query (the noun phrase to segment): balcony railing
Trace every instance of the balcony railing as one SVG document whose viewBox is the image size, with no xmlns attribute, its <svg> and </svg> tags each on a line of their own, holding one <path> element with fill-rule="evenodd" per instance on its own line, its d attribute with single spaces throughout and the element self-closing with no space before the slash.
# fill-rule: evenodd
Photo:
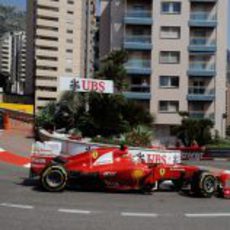
<svg viewBox="0 0 230 230">
<path fill-rule="evenodd" d="M 209 119 L 213 121 L 214 121 L 215 116 L 214 113 L 207 113 L 203 111 L 190 111 L 189 114 L 190 117 L 194 119 Z"/>
<path fill-rule="evenodd" d="M 201 101 L 212 102 L 214 100 L 215 96 L 215 90 L 213 89 L 208 89 L 205 87 L 190 87 L 189 90 L 189 94 L 188 92 L 187 99 L 190 101 Z"/>
<path fill-rule="evenodd" d="M 124 47 L 125 49 L 140 50 L 150 50 L 152 49 L 151 36 L 147 35 L 127 35 L 129 36 L 125 36 L 124 41 Z"/>
<path fill-rule="evenodd" d="M 216 27 L 217 25 L 217 19 L 216 14 L 212 14 L 211 12 L 192 12 L 190 15 L 189 25 L 191 26 L 202 27 Z"/>
<path fill-rule="evenodd" d="M 151 63 L 150 60 L 136 59 L 132 59 L 128 61 L 125 65 L 125 67 L 136 68 L 149 68 L 151 67 Z"/>
<path fill-rule="evenodd" d="M 211 12 L 191 12 L 190 16 L 190 20 L 203 21 L 215 21 L 216 19 L 216 15 L 214 14 L 209 13 Z"/>
<path fill-rule="evenodd" d="M 190 45 L 199 46 L 215 46 L 216 44 L 216 40 L 207 38 L 203 38 L 199 37 L 200 38 L 196 37 L 192 37 L 190 40 Z"/>
<path fill-rule="evenodd" d="M 201 61 L 193 61 L 195 62 L 190 62 L 189 67 L 190 70 L 195 70 L 210 71 L 214 71 L 215 69 L 215 65 L 214 63 L 210 63 Z"/>
<path fill-rule="evenodd" d="M 127 10 L 125 15 L 126 17 L 135 18 L 151 18 L 152 16 L 152 12 L 149 10 Z"/>
<path fill-rule="evenodd" d="M 151 36 L 149 35 L 126 35 L 124 40 L 126 41 L 124 42 L 135 43 L 151 43 Z"/>
<path fill-rule="evenodd" d="M 213 95 L 215 94 L 215 90 L 213 89 L 208 89 L 205 87 L 189 87 L 189 94 L 192 95 Z"/>
<path fill-rule="evenodd" d="M 127 10 L 125 14 L 124 21 L 127 24 L 132 24 L 139 25 L 137 24 L 144 25 L 151 25 L 153 21 L 152 20 L 152 14 L 151 10 Z"/>
<path fill-rule="evenodd" d="M 126 63 L 124 65 L 126 69 L 128 74 L 143 74 L 147 75 L 151 74 L 151 62 L 150 60 L 138 59 L 132 59 L 130 60 Z"/>
<path fill-rule="evenodd" d="M 131 84 L 130 87 L 130 91 L 133 92 L 150 92 L 150 85 L 146 84 Z"/>
</svg>

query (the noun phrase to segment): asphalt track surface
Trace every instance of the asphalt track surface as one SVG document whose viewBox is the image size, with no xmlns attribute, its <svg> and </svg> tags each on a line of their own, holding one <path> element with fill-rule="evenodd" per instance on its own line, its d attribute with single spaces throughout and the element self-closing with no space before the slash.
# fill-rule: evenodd
<svg viewBox="0 0 230 230">
<path fill-rule="evenodd" d="M 222 199 L 214 197 L 210 199 L 193 198 L 181 193 L 166 191 L 155 192 L 151 195 L 146 195 L 135 193 L 108 193 L 88 191 L 67 190 L 61 193 L 50 193 L 39 190 L 32 182 L 27 179 L 28 175 L 28 169 L 22 166 L 18 166 L 0 161 L 0 230 L 24 229 L 42 230 L 49 229 L 74 229 L 80 230 L 109 229 L 113 230 L 118 229 L 138 230 L 142 229 L 179 230 L 196 230 L 200 229 L 209 230 L 230 230 L 230 200 Z M 7 145 L 6 137 L 0 137 L 0 146 L 10 151 L 19 149 L 18 154 L 28 155 L 30 150 L 22 150 L 26 146 L 30 146 L 32 140 L 17 136 L 14 146 L 12 142 L 15 136 L 11 135 L 11 139 Z M 200 162 L 197 164 L 217 166 L 221 168 L 230 169 L 230 162 Z"/>
</svg>

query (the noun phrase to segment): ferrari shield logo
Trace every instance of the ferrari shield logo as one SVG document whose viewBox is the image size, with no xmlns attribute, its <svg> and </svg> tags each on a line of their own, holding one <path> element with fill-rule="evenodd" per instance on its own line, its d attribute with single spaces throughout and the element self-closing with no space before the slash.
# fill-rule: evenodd
<svg viewBox="0 0 230 230">
<path fill-rule="evenodd" d="M 160 168 L 159 172 L 160 176 L 164 177 L 162 176 L 164 176 L 166 172 L 165 168 Z"/>
<path fill-rule="evenodd" d="M 99 154 L 98 153 L 97 151 L 93 151 L 92 153 L 92 157 L 93 159 L 97 159 Z"/>
</svg>

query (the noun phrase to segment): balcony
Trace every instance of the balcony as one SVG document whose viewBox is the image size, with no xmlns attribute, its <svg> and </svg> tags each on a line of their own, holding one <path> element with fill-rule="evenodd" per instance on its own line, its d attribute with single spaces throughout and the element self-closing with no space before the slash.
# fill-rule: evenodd
<svg viewBox="0 0 230 230">
<path fill-rule="evenodd" d="M 123 94 L 127 99 L 144 100 L 149 100 L 151 99 L 150 86 L 145 80 L 142 84 L 131 84 L 128 91 L 124 92 Z"/>
<path fill-rule="evenodd" d="M 128 74 L 141 75 L 151 75 L 151 62 L 150 60 L 140 59 L 131 59 L 124 65 Z"/>
<path fill-rule="evenodd" d="M 129 10 L 125 13 L 124 22 L 125 24 L 138 25 L 152 25 L 153 21 L 152 16 L 152 12 L 149 10 Z"/>
<path fill-rule="evenodd" d="M 206 113 L 203 111 L 190 111 L 189 113 L 189 117 L 195 119 L 199 119 L 197 120 L 202 119 L 209 119 L 213 121 L 214 121 L 215 117 L 214 113 Z"/>
<path fill-rule="evenodd" d="M 216 15 L 214 15 L 209 12 L 192 12 L 190 15 L 189 26 L 202 27 L 215 27 L 217 26 L 217 22 Z"/>
<path fill-rule="evenodd" d="M 215 90 L 213 89 L 208 89 L 205 87 L 189 87 L 189 92 L 187 96 L 187 100 L 190 101 L 201 101 L 212 102 L 215 98 Z"/>
<path fill-rule="evenodd" d="M 211 53 L 209 52 L 213 53 L 216 52 L 217 49 L 216 44 L 216 40 L 212 39 L 213 40 L 206 38 L 198 38 L 192 37 L 190 40 L 190 44 L 188 48 L 190 52 L 206 52 Z"/>
<path fill-rule="evenodd" d="M 149 35 L 126 35 L 124 39 L 124 47 L 125 49 L 138 50 L 150 50 L 152 49 L 151 36 Z"/>
<path fill-rule="evenodd" d="M 202 61 L 193 61 L 195 62 L 190 62 L 189 69 L 187 72 L 188 75 L 191 76 L 197 76 L 208 77 L 212 77 L 216 75 L 215 66 L 215 64 L 214 63 L 210 63 Z"/>
<path fill-rule="evenodd" d="M 215 3 L 218 1 L 216 0 L 190 0 L 190 2 L 195 2 L 204 3 L 208 2 L 206 3 Z"/>
</svg>

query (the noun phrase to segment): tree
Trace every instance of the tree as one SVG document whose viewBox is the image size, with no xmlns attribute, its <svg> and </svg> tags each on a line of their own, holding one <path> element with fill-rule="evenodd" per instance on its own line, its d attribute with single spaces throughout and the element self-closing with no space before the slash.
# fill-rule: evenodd
<svg viewBox="0 0 230 230">
<path fill-rule="evenodd" d="M 82 131 L 83 135 L 93 136 L 97 135 L 108 136 L 115 135 L 119 134 L 128 130 L 128 122 L 124 118 L 122 113 L 122 109 L 126 103 L 125 98 L 121 95 L 113 95 L 105 94 L 91 93 L 89 96 L 89 111 L 83 114 L 79 121 L 80 125 L 79 129 Z"/>
<path fill-rule="evenodd" d="M 120 92 L 124 89 L 125 85 L 125 80 L 127 76 L 126 69 L 124 68 L 124 64 L 127 60 L 128 56 L 126 51 L 122 50 L 117 50 L 119 51 L 113 51 L 107 56 L 103 59 L 102 59 L 99 71 L 96 74 L 96 78 L 103 79 L 113 80 L 114 82 L 115 87 L 118 92 Z"/>
<path fill-rule="evenodd" d="M 36 114 L 35 123 L 35 127 L 41 127 L 47 130 L 53 130 L 55 126 L 55 121 L 54 116 L 56 108 L 56 104 L 55 102 L 51 102 L 47 104 L 47 106 Z"/>
<path fill-rule="evenodd" d="M 8 32 L 25 30 L 26 20 L 26 16 L 25 12 L 20 11 L 15 8 L 16 7 L 9 6 L 5 6 L 0 4 L 0 38 L 4 33 Z"/>
<path fill-rule="evenodd" d="M 194 140 L 196 140 L 199 145 L 202 146 L 211 142 L 212 139 L 211 134 L 211 128 L 213 127 L 213 123 L 211 120 L 207 119 L 199 119 L 183 118 L 180 126 L 175 127 L 174 131 L 177 136 L 182 142 L 185 146 L 191 146 Z"/>
<path fill-rule="evenodd" d="M 144 125 L 152 128 L 153 118 L 150 113 L 143 108 L 143 107 L 136 103 L 128 101 L 122 94 L 117 94 L 111 95 L 105 94 L 91 93 L 89 96 L 89 111 L 86 113 L 84 113 L 79 122 L 80 127 L 78 128 L 82 131 L 83 135 L 92 136 L 98 135 L 107 136 L 117 135 L 128 132 L 133 128 L 139 125 Z"/>
</svg>

